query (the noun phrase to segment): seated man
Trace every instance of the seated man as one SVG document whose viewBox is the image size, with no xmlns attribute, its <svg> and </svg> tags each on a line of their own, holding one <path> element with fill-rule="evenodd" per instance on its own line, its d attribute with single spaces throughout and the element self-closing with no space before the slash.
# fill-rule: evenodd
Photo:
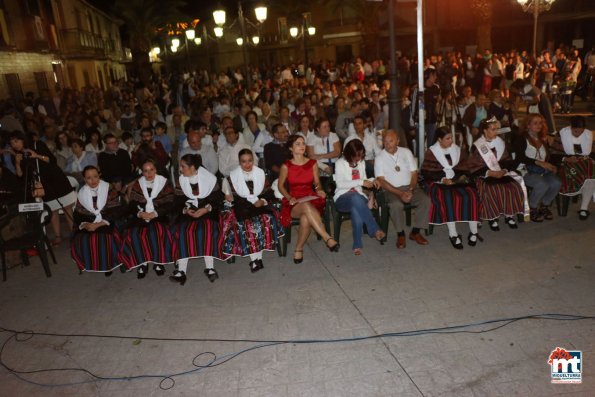
<svg viewBox="0 0 595 397">
<path fill-rule="evenodd" d="M 153 158 L 157 163 L 160 173 L 164 170 L 169 160 L 169 157 L 164 148 L 161 142 L 153 140 L 153 129 L 146 127 L 141 130 L 141 141 L 134 149 L 132 155 L 132 162 L 135 167 L 140 168 L 147 158 Z"/>
<path fill-rule="evenodd" d="M 250 146 L 239 141 L 241 135 L 231 126 L 224 129 L 224 134 L 226 142 L 226 145 L 218 150 L 219 166 L 219 170 L 223 176 L 227 177 L 233 169 L 239 165 L 239 160 L 238 155 L 241 150 L 245 148 L 251 150 L 252 150 Z M 255 160 L 259 158 L 253 152 L 253 157 Z"/>
<path fill-rule="evenodd" d="M 113 183 L 116 189 L 121 191 L 123 187 L 134 179 L 135 177 L 131 160 L 127 151 L 119 148 L 117 138 L 112 134 L 108 134 L 104 136 L 105 148 L 103 152 L 99 153 L 98 158 L 98 165 L 101 171 L 101 178 L 108 183 Z"/>
<path fill-rule="evenodd" d="M 269 172 L 269 179 L 271 182 L 278 178 L 281 165 L 290 158 L 290 153 L 285 146 L 289 135 L 289 132 L 285 126 L 281 123 L 276 123 L 272 128 L 274 140 L 264 146 L 264 161 L 266 170 Z"/>
<path fill-rule="evenodd" d="M 402 249 L 406 246 L 404 227 L 405 225 L 404 204 L 410 204 L 416 207 L 412 230 L 409 238 L 421 245 L 427 245 L 428 241 L 420 234 L 420 229 L 427 229 L 429 220 L 430 200 L 426 194 L 417 186 L 418 176 L 416 161 L 411 151 L 406 148 L 398 147 L 399 141 L 397 134 L 394 130 L 387 130 L 383 137 L 384 148 L 376 158 L 375 163 L 375 175 L 385 192 L 390 212 L 391 219 L 398 233 L 397 248 Z"/>
<path fill-rule="evenodd" d="M 200 133 L 192 128 L 190 128 L 187 137 L 188 146 L 183 149 L 179 154 L 179 158 L 180 158 L 187 154 L 199 154 L 202 159 L 202 166 L 214 175 L 216 175 L 218 171 L 218 160 L 216 152 L 214 150 L 212 145 L 207 145 L 203 144 Z M 198 122 L 201 126 L 205 123 Z"/>
</svg>

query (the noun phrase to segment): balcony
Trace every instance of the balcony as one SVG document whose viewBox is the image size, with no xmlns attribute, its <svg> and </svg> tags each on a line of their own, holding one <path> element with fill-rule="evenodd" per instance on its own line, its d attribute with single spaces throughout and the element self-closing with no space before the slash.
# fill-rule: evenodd
<svg viewBox="0 0 595 397">
<path fill-rule="evenodd" d="M 96 34 L 78 29 L 65 29 L 61 31 L 62 35 L 62 45 L 61 51 L 65 57 L 78 58 L 110 59 L 118 61 L 122 60 L 124 56 L 120 43 L 112 39 L 102 37 Z"/>
</svg>

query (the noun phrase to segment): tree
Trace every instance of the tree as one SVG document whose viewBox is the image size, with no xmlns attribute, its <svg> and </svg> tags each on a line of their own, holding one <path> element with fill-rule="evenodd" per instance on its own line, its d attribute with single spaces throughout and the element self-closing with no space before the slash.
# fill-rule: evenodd
<svg viewBox="0 0 595 397">
<path fill-rule="evenodd" d="M 145 83 L 149 81 L 151 74 L 151 67 L 148 53 L 152 47 L 157 33 L 157 29 L 164 26 L 169 23 L 173 23 L 187 19 L 180 9 L 186 5 L 185 0 L 169 0 L 165 6 L 160 0 L 116 0 L 113 7 L 114 13 L 124 21 L 124 26 L 128 39 L 128 46 L 130 47 L 132 55 L 132 61 L 139 78 Z"/>
<path fill-rule="evenodd" d="M 481 51 L 488 49 L 493 49 L 491 37 L 492 23 L 493 9 L 491 0 L 471 0 L 471 7 L 477 18 L 478 25 L 477 26 L 477 38 L 478 50 Z"/>
</svg>

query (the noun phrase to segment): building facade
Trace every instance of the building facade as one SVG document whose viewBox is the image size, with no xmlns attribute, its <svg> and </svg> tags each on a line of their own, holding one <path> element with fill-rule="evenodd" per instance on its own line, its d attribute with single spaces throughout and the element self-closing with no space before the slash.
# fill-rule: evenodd
<svg viewBox="0 0 595 397">
<path fill-rule="evenodd" d="M 113 80 L 126 76 L 124 63 L 129 60 L 126 51 L 122 46 L 119 29 L 121 22 L 82 0 L 0 0 L 0 98 L 12 97 L 19 98 L 29 91 L 37 93 L 44 89 L 52 90 L 68 87 L 77 89 L 86 86 L 94 86 L 107 89 Z"/>
</svg>

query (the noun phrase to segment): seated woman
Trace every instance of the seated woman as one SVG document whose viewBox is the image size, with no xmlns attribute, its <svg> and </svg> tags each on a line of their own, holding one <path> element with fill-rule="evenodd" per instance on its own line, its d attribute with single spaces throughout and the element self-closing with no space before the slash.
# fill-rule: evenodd
<svg viewBox="0 0 595 397">
<path fill-rule="evenodd" d="M 165 273 L 163 265 L 172 263 L 172 237 L 167 225 L 169 214 L 173 210 L 174 191 L 167 179 L 157 173 L 157 166 L 154 160 L 148 158 L 141 166 L 142 176 L 132 184 L 128 192 L 129 212 L 133 218 L 123 233 L 120 257 L 125 266 L 130 270 L 137 268 L 137 276 L 140 280 L 146 276 L 148 263 L 153 263 L 153 268 L 159 277 Z"/>
<path fill-rule="evenodd" d="M 518 214 L 524 214 L 527 210 L 525 189 L 522 177 L 508 170 L 514 168 L 514 162 L 506 150 L 504 141 L 498 135 L 498 121 L 494 118 L 482 120 L 479 126 L 480 137 L 473 144 L 468 162 L 468 167 L 475 179 L 480 201 L 480 219 L 487 220 L 492 231 L 499 231 L 499 225 L 498 218 L 504 214 L 506 224 L 513 229 L 519 228 L 514 217 Z"/>
<path fill-rule="evenodd" d="M 262 254 L 264 250 L 273 251 L 279 239 L 283 234 L 283 230 L 280 224 L 278 212 L 269 204 L 274 200 L 274 193 L 269 187 L 263 170 L 254 165 L 254 156 L 251 150 L 245 148 L 239 152 L 239 166 L 231 172 L 229 177 L 223 180 L 222 189 L 228 202 L 233 202 L 233 209 L 226 214 L 223 223 L 224 244 L 223 251 L 225 255 L 250 256 L 250 269 L 253 274 L 263 268 Z"/>
<path fill-rule="evenodd" d="M 329 119 L 323 118 L 319 118 L 315 124 L 315 134 L 310 134 L 306 140 L 307 150 L 307 155 L 309 159 L 316 160 L 323 177 L 330 177 L 333 173 L 335 163 L 341 154 L 341 143 L 337 134 L 331 131 Z"/>
<path fill-rule="evenodd" d="M 206 266 L 204 273 L 212 283 L 218 278 L 218 274 L 214 267 L 214 258 L 222 259 L 222 250 L 223 236 L 220 230 L 220 212 L 223 207 L 224 196 L 217 184 L 217 178 L 203 167 L 200 155 L 192 154 L 186 154 L 180 158 L 180 169 L 179 186 L 176 186 L 176 208 L 179 215 L 173 229 L 173 255 L 176 262 L 176 268 L 169 280 L 185 285 L 188 260 L 194 258 L 204 258 Z"/>
<path fill-rule="evenodd" d="M 82 175 L 82 171 L 86 166 L 91 165 L 97 167 L 97 157 L 94 151 L 85 151 L 85 146 L 83 141 L 79 139 L 74 139 L 71 144 L 72 155 L 67 160 L 65 169 L 65 173 L 75 178 L 79 184 L 83 184 L 84 182 Z"/>
<path fill-rule="evenodd" d="M 362 239 L 363 227 L 365 225 L 369 236 L 375 238 L 379 241 L 385 237 L 385 233 L 381 230 L 376 222 L 368 205 L 368 204 L 373 197 L 370 193 L 370 198 L 364 193 L 363 188 L 370 189 L 379 188 L 379 184 L 372 178 L 367 178 L 365 156 L 366 151 L 362 142 L 357 139 L 353 139 L 345 145 L 343 152 L 343 156 L 336 162 L 334 178 L 336 184 L 336 188 L 334 197 L 335 205 L 338 211 L 343 212 L 350 213 L 352 222 L 353 244 L 352 248 L 355 255 L 360 256 L 363 245 Z"/>
<path fill-rule="evenodd" d="M 463 249 L 462 236 L 457 232 L 456 222 L 468 223 L 470 232 L 467 240 L 470 246 L 475 246 L 478 240 L 483 241 L 478 232 L 479 210 L 479 199 L 477 191 L 470 183 L 465 166 L 466 160 L 464 151 L 453 142 L 453 135 L 448 129 L 441 127 L 436 130 L 437 142 L 426 151 L 421 171 L 425 181 L 427 190 L 432 203 L 430 210 L 430 224 L 439 225 L 446 223 L 451 243 L 455 249 Z"/>
<path fill-rule="evenodd" d="M 519 129 L 519 134 L 516 138 L 514 148 L 516 162 L 524 164 L 527 170 L 524 179 L 526 185 L 532 188 L 529 195 L 530 219 L 534 222 L 540 222 L 553 219 L 553 215 L 549 207 L 560 190 L 561 182 L 557 174 L 557 167 L 550 162 L 547 138 L 547 126 L 544 118 L 539 114 L 529 114 L 524 119 Z"/>
<path fill-rule="evenodd" d="M 587 220 L 590 214 L 588 210 L 589 203 L 595 200 L 595 150 L 593 150 L 593 132 L 586 128 L 586 121 L 584 117 L 580 116 L 573 116 L 570 121 L 570 126 L 563 128 L 560 132 L 561 145 L 564 155 L 560 170 L 560 174 L 562 181 L 561 194 L 569 196 L 582 195 L 579 213 L 579 220 Z"/>
<path fill-rule="evenodd" d="M 123 213 L 119 194 L 110 184 L 101 180 L 98 168 L 94 166 L 86 166 L 82 173 L 85 183 L 78 193 L 78 199 L 74 213 L 75 230 L 71 243 L 71 256 L 81 271 L 94 272 L 104 272 L 106 276 L 111 275 L 112 270 L 120 266 L 119 255 L 120 237 L 114 223 Z"/>
<path fill-rule="evenodd" d="M 281 223 L 285 228 L 290 227 L 292 218 L 300 219 L 300 223 L 295 251 L 293 259 L 295 264 L 303 262 L 303 249 L 312 228 L 322 237 L 330 251 L 337 252 L 340 246 L 326 231 L 322 222 L 321 215 L 324 210 L 326 195 L 321 186 L 317 162 L 312 159 L 308 160 L 305 156 L 306 146 L 304 138 L 298 134 L 290 136 L 286 144 L 293 157 L 282 165 L 278 182 L 279 191 L 282 195 Z"/>
</svg>

